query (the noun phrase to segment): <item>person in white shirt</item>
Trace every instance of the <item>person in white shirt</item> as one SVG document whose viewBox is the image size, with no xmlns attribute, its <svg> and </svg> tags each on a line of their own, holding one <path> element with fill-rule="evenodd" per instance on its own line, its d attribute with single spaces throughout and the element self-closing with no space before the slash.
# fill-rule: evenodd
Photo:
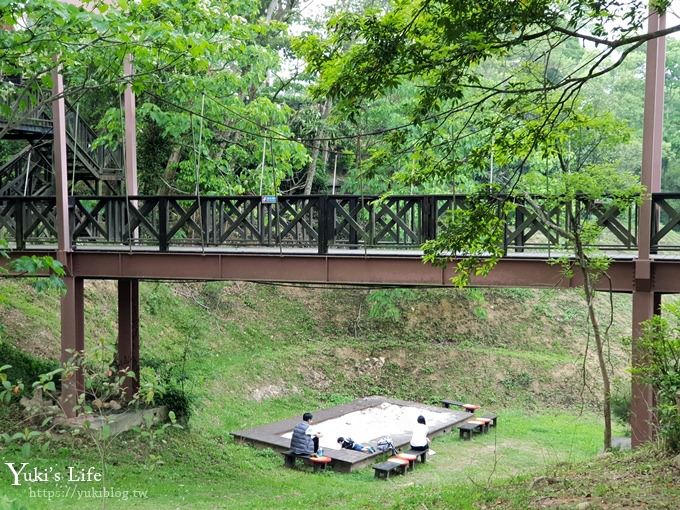
<svg viewBox="0 0 680 510">
<path fill-rule="evenodd" d="M 410 443 L 411 449 L 419 451 L 423 451 L 428 450 L 429 446 L 429 441 L 428 434 L 429 430 L 426 424 L 425 416 L 420 415 L 417 419 L 417 424 L 415 425 Z"/>
</svg>

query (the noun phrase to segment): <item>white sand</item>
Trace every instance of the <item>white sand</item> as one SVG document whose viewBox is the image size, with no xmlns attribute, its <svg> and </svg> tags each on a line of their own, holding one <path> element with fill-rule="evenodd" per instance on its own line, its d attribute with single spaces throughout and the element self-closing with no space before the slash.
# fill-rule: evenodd
<svg viewBox="0 0 680 510">
<path fill-rule="evenodd" d="M 413 407 L 401 406 L 385 402 L 380 405 L 353 412 L 340 417 L 320 422 L 313 422 L 314 429 L 322 433 L 320 440 L 321 447 L 336 449 L 340 446 L 336 443 L 338 437 L 351 437 L 356 443 L 367 443 L 385 436 L 392 436 L 411 433 L 419 415 L 423 415 L 430 430 L 450 419 L 450 411 L 442 409 L 442 413 Z M 281 436 L 289 439 L 292 435 L 292 431 Z"/>
</svg>

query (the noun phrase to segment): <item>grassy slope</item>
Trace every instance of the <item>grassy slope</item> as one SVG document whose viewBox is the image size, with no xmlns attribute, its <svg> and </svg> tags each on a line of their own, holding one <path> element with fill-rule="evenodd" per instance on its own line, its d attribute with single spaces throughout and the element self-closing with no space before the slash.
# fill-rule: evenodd
<svg viewBox="0 0 680 510">
<path fill-rule="evenodd" d="M 138 447 L 113 457 L 108 480 L 116 488 L 149 490 L 149 500 L 109 501 L 109 507 L 172 508 L 299 508 L 302 502 L 334 508 L 421 508 L 418 498 L 428 498 L 428 508 L 466 508 L 494 493 L 483 489 L 488 481 L 545 468 L 559 461 L 578 461 L 591 457 L 600 446 L 600 419 L 588 411 L 579 417 L 579 373 L 583 317 L 578 294 L 528 291 L 419 291 L 401 296 L 398 322 L 369 317 L 364 291 L 333 291 L 291 289 L 241 284 L 178 285 L 142 284 L 142 357 L 181 365 L 185 348 L 192 391 L 200 398 L 190 431 L 172 433 L 164 445 Z M 453 435 L 437 440 L 433 460 L 411 476 L 376 484 L 369 470 L 346 476 L 329 474 L 316 477 L 300 471 L 282 470 L 279 456 L 232 443 L 228 431 L 258 425 L 374 393 L 427 402 L 446 396 L 480 401 L 503 411 L 497 434 L 461 444 Z M 21 284 L 5 283 L 2 291 L 9 298 L 0 305 L 7 340 L 34 354 L 57 356 L 57 298 L 33 295 Z M 99 339 L 114 341 L 115 287 L 97 281 L 86 288 L 88 345 Z M 68 465 L 77 450 L 79 466 L 98 465 L 93 451 L 72 445 L 30 462 L 40 466 Z M 24 486 L 7 492 L 31 508 L 70 508 L 73 502 L 30 499 Z M 627 300 L 619 295 L 615 304 L 623 316 L 614 327 L 625 333 Z M 625 346 L 613 345 L 613 359 L 620 372 L 627 360 Z M 596 408 L 596 390 L 584 392 L 586 408 Z M 408 362 L 415 353 L 423 362 L 415 372 Z M 17 453 L 3 452 L 3 459 L 17 460 Z"/>
</svg>

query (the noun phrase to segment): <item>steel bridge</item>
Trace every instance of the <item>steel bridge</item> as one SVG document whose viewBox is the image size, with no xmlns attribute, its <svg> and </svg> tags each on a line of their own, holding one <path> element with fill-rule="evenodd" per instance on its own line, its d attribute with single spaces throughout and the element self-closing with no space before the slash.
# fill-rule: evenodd
<svg viewBox="0 0 680 510">
<path fill-rule="evenodd" d="M 411 286 L 449 286 L 454 267 L 437 267 L 422 263 L 421 244 L 436 237 L 449 210 L 466 207 L 469 197 L 448 195 L 383 197 L 335 195 L 283 196 L 271 200 L 253 196 L 137 196 L 135 100 L 131 84 L 134 79 L 131 58 L 126 58 L 123 71 L 128 84 L 124 94 L 125 156 L 94 147 L 95 134 L 65 102 L 63 80 L 58 68 L 52 72 L 51 111 L 37 110 L 23 124 L 0 118 L 0 131 L 7 138 L 28 140 L 29 146 L 0 169 L 0 235 L 10 243 L 10 258 L 28 255 L 50 255 L 65 264 L 67 292 L 61 302 L 61 361 L 67 361 L 72 352 L 84 350 L 84 279 L 114 279 L 118 281 L 118 367 L 139 373 L 139 279 L 202 280 L 244 280 L 312 283 Z M 581 218 L 595 220 L 603 229 L 595 246 L 612 257 L 609 279 L 598 282 L 600 290 L 632 293 L 632 365 L 641 366 L 646 360 L 639 346 L 640 323 L 660 311 L 661 295 L 680 291 L 680 194 L 660 192 L 665 40 L 661 37 L 647 42 L 644 136 L 641 179 L 649 194 L 639 206 L 621 211 L 606 201 L 579 200 L 574 206 Z M 577 277 L 566 279 L 558 266 L 548 263 L 555 256 L 563 255 L 563 241 L 541 222 L 535 210 L 518 198 L 495 197 L 496 201 L 514 200 L 513 214 L 498 213 L 504 228 L 502 259 L 486 278 L 474 277 L 470 285 L 496 287 L 573 287 L 581 284 Z M 633 376 L 631 421 L 633 445 L 652 439 L 655 433 L 655 392 Z M 71 417 L 84 384 L 82 372 L 62 379 L 62 406 Z M 567 221 L 564 211 L 544 203 L 542 215 L 562 225 Z M 651 12 L 648 22 L 650 32 L 665 28 L 665 17 Z M 68 187 L 76 183 L 94 195 L 73 196 Z M 138 381 L 129 381 L 130 392 L 138 387 Z M 119 196 L 95 196 L 106 192 Z M 542 204 L 541 196 L 531 200 Z"/>
<path fill-rule="evenodd" d="M 198 254 L 204 260 L 231 257 L 249 258 L 296 257 L 310 260 L 361 259 L 375 258 L 401 260 L 420 257 L 422 244 L 437 237 L 444 220 L 454 209 L 466 209 L 470 197 L 459 195 L 359 196 L 347 195 L 276 196 L 274 202 L 257 196 L 102 196 L 68 197 L 68 216 L 71 258 L 81 260 L 193 260 Z M 568 229 L 566 207 L 545 206 L 539 213 L 520 199 L 500 195 L 493 198 L 503 229 L 503 262 L 519 268 L 546 262 L 566 253 L 563 239 L 540 219 L 545 216 Z M 8 241 L 13 253 L 56 252 L 59 243 L 56 196 L 0 196 L 0 237 Z M 632 262 L 639 250 L 640 210 L 636 204 L 623 211 L 607 201 L 579 200 L 570 206 L 577 211 L 581 220 L 589 219 L 601 226 L 602 234 L 592 246 L 607 254 L 619 265 Z M 673 267 L 680 257 L 680 193 L 653 193 L 650 200 L 654 212 L 648 225 L 647 248 L 655 267 Z M 260 279 L 257 274 L 240 275 L 216 273 L 207 267 L 184 274 L 166 274 L 163 278 L 226 278 Z M 281 281 L 320 281 L 310 273 L 296 276 L 286 271 L 265 277 Z M 146 269 L 142 264 L 136 277 L 153 278 L 161 266 L 151 261 Z M 662 282 L 655 278 L 654 285 L 663 287 L 663 292 L 680 292 L 680 282 Z M 447 284 L 447 280 L 420 282 L 405 275 L 394 284 Z M 103 277 L 114 276 L 94 267 L 76 275 L 84 277 Z M 512 285 L 537 286 L 530 272 L 523 282 L 519 273 Z M 632 292 L 635 284 L 632 277 L 627 283 L 619 281 L 616 290 Z M 353 283 L 390 283 L 368 275 Z M 512 214 L 504 214 L 501 205 L 509 200 L 514 205 Z M 540 203 L 541 197 L 533 197 L 532 203 Z M 182 258 L 169 259 L 168 254 Z"/>
</svg>

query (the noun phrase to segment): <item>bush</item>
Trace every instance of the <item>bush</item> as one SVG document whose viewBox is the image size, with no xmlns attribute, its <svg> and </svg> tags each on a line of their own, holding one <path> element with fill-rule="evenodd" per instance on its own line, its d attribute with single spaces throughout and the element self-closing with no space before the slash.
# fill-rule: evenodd
<svg viewBox="0 0 680 510">
<path fill-rule="evenodd" d="M 636 368 L 634 373 L 642 377 L 644 381 L 654 386 L 658 393 L 658 402 L 657 409 L 659 420 L 661 437 L 664 441 L 667 448 L 672 451 L 680 451 L 680 411 L 677 400 L 677 396 L 680 391 L 680 304 L 672 303 L 663 306 L 664 316 L 655 316 L 643 324 L 643 338 L 641 345 L 648 357 L 649 363 L 643 367 Z"/>
<path fill-rule="evenodd" d="M 622 383 L 620 384 L 616 384 L 611 398 L 611 407 L 613 415 L 621 424 L 626 426 L 630 424 L 631 391 L 630 383 L 626 384 Z"/>
<path fill-rule="evenodd" d="M 185 390 L 178 386 L 173 385 L 166 388 L 165 392 L 160 397 L 156 399 L 156 404 L 167 406 L 169 411 L 173 411 L 179 420 L 185 423 L 188 421 L 192 413 L 194 401 L 194 397 Z"/>
<path fill-rule="evenodd" d="M 394 288 L 396 289 L 387 289 L 371 291 L 366 298 L 369 310 L 368 314 L 370 318 L 381 321 L 397 323 L 401 318 L 401 307 L 407 303 L 417 299 L 418 295 L 415 291 L 408 289 Z"/>
<path fill-rule="evenodd" d="M 8 378 L 14 381 L 22 381 L 25 385 L 24 394 L 31 393 L 31 384 L 35 381 L 39 379 L 39 375 L 56 369 L 60 366 L 57 361 L 38 358 L 23 352 L 15 347 L 5 342 L 0 341 L 0 365 L 9 365 L 12 367 L 6 371 Z M 59 379 L 55 380 L 55 382 L 59 388 Z"/>
<path fill-rule="evenodd" d="M 189 380 L 179 364 L 153 358 L 144 358 L 141 363 L 142 365 L 153 369 L 163 390 L 154 399 L 154 405 L 166 405 L 169 411 L 173 411 L 178 419 L 186 423 L 191 416 L 195 400 L 195 396 L 185 387 L 185 383 Z"/>
</svg>

